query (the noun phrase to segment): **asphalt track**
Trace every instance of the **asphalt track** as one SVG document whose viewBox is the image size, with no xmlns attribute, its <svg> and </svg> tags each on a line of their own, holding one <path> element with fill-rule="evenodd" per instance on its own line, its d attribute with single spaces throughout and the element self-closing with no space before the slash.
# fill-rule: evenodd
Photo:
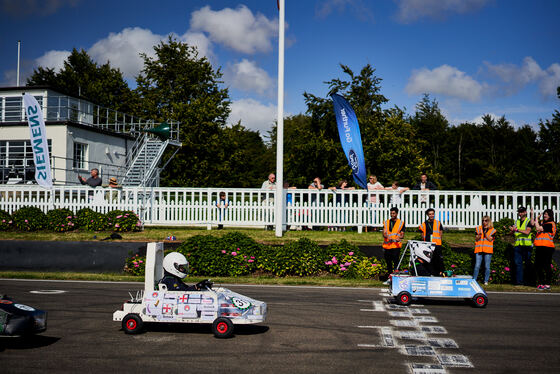
<svg viewBox="0 0 560 374">
<path fill-rule="evenodd" d="M 48 330 L 32 339 L 0 338 L 0 371 L 4 373 L 116 372 L 145 373 L 151 372 L 220 373 L 536 373 L 558 373 L 560 369 L 560 294 L 490 293 L 488 308 L 477 309 L 460 302 L 422 302 L 403 308 L 387 302 L 386 290 L 376 289 L 228 285 L 230 289 L 268 303 L 269 313 L 264 324 L 237 327 L 234 338 L 223 340 L 214 338 L 208 325 L 154 325 L 141 335 L 125 335 L 117 322 L 112 322 L 112 314 L 128 296 L 128 291 L 141 289 L 143 284 L 94 282 L 0 280 L 0 293 L 8 294 L 19 301 L 48 311 Z M 62 290 L 67 292 L 56 294 L 30 293 L 43 290 Z"/>
</svg>

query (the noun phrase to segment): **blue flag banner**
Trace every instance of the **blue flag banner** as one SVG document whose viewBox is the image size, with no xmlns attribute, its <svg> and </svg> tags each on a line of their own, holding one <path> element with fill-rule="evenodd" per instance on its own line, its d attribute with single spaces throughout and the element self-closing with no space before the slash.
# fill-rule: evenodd
<svg viewBox="0 0 560 374">
<path fill-rule="evenodd" d="M 359 126 L 355 113 L 346 100 L 341 96 L 337 94 L 330 94 L 333 101 L 339 134 L 343 150 L 347 158 L 350 167 L 351 167 L 354 180 L 360 187 L 367 189 L 367 183 L 365 162 Z"/>
</svg>

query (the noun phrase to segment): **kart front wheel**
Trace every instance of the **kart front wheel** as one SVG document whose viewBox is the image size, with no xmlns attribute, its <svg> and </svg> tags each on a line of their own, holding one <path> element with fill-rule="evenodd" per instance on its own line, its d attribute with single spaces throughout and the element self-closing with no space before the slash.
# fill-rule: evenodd
<svg viewBox="0 0 560 374">
<path fill-rule="evenodd" d="M 128 334 L 136 334 L 140 333 L 143 329 L 143 322 L 141 318 L 136 314 L 128 314 L 123 318 L 122 323 L 122 327 L 125 333 Z"/>
<path fill-rule="evenodd" d="M 487 306 L 488 300 L 487 296 L 483 294 L 477 294 L 473 296 L 472 301 L 474 306 L 478 308 L 483 308 Z"/>
<path fill-rule="evenodd" d="M 224 339 L 232 336 L 234 328 L 233 324 L 230 319 L 226 318 L 218 318 L 213 322 L 212 326 L 212 330 L 215 336 L 215 337 Z"/>
<path fill-rule="evenodd" d="M 404 292 L 400 292 L 397 296 L 397 300 L 398 304 L 405 306 L 408 306 L 411 302 L 411 296 L 409 292 L 403 291 Z"/>
</svg>

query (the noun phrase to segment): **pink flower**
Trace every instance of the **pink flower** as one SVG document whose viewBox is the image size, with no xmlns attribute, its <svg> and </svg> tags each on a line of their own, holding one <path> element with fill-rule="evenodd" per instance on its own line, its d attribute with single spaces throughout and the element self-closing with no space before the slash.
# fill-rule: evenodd
<svg viewBox="0 0 560 374">
<path fill-rule="evenodd" d="M 490 272 L 494 273 L 497 271 L 493 270 Z"/>
<path fill-rule="evenodd" d="M 138 263 L 137 265 L 136 263 L 135 267 L 139 267 Z"/>
<path fill-rule="evenodd" d="M 122 217 L 122 215 L 118 215 L 120 216 L 116 216 L 116 219 L 118 219 Z"/>
<path fill-rule="evenodd" d="M 226 253 L 226 250 L 224 250 L 220 251 L 224 254 Z"/>
<path fill-rule="evenodd" d="M 349 252 L 348 255 L 352 256 L 354 253 L 355 252 Z"/>
<path fill-rule="evenodd" d="M 242 257 L 247 258 L 247 256 L 245 255 Z"/>
<path fill-rule="evenodd" d="M 336 258 L 337 257 L 333 257 L 331 261 L 332 261 L 333 264 L 337 264 L 338 262 Z"/>
<path fill-rule="evenodd" d="M 12 221 L 11 220 L 7 223 L 12 224 Z"/>
<path fill-rule="evenodd" d="M 67 219 L 71 219 L 73 217 L 71 216 L 67 216 Z"/>
<path fill-rule="evenodd" d="M 249 257 L 252 259 L 255 259 L 255 257 L 253 256 Z"/>
<path fill-rule="evenodd" d="M 237 252 L 232 252 L 231 254 L 232 256 L 236 256 L 237 254 Z"/>
<path fill-rule="evenodd" d="M 508 267 L 504 267 L 505 272 L 506 271 L 510 271 L 510 268 Z"/>
<path fill-rule="evenodd" d="M 64 227 L 66 225 L 63 224 L 60 226 Z"/>
<path fill-rule="evenodd" d="M 248 262 L 251 263 L 255 261 L 253 259 L 249 259 Z"/>
<path fill-rule="evenodd" d="M 504 274 L 503 270 L 501 273 L 502 274 Z"/>
<path fill-rule="evenodd" d="M 25 223 L 28 223 L 28 220 L 26 218 Z"/>
<path fill-rule="evenodd" d="M 118 224 L 115 224 L 116 229 L 117 228 L 121 226 L 117 223 Z"/>
<path fill-rule="evenodd" d="M 325 264 L 328 265 L 332 265 L 333 264 L 332 261 L 326 261 Z"/>
<path fill-rule="evenodd" d="M 139 263 L 143 263 L 143 261 L 141 260 L 139 260 Z"/>
<path fill-rule="evenodd" d="M 138 263 L 136 261 L 132 261 L 134 262 L 132 263 L 136 265 Z"/>
<path fill-rule="evenodd" d="M 375 264 L 377 263 L 371 265 L 374 267 L 379 266 L 379 264 Z"/>
<path fill-rule="evenodd" d="M 347 269 L 344 267 L 340 267 L 341 272 L 342 271 L 346 271 Z"/>
<path fill-rule="evenodd" d="M 451 266 L 451 268 L 455 268 L 456 267 L 453 263 Z"/>
<path fill-rule="evenodd" d="M 346 262 L 341 266 L 347 267 L 351 265 L 351 263 L 347 262 Z"/>
<path fill-rule="evenodd" d="M 238 251 L 241 249 L 238 247 L 237 250 Z"/>
</svg>

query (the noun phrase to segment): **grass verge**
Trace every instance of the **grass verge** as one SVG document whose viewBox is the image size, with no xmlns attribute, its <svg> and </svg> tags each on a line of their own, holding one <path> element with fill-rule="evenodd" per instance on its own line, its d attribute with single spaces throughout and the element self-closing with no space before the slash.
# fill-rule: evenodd
<svg viewBox="0 0 560 374">
<path fill-rule="evenodd" d="M 261 276 L 229 277 L 216 277 L 211 279 L 216 285 L 223 284 L 277 285 L 346 287 L 381 288 L 387 287 L 381 281 L 369 280 L 342 279 L 329 275 L 317 277 L 289 277 L 281 278 Z M 32 272 L 0 271 L 0 279 L 28 279 L 51 280 L 74 280 L 97 281 L 138 282 L 140 283 L 144 281 L 144 277 L 109 273 L 85 273 L 63 272 Z M 483 287 L 486 291 L 505 292 L 532 292 L 539 293 L 544 291 L 537 291 L 535 287 L 523 286 L 515 286 L 507 284 L 497 284 Z M 200 277 L 189 277 L 184 281 L 188 284 L 194 284 L 206 278 Z M 551 292 L 555 293 L 560 292 L 560 286 L 554 286 Z"/>
</svg>

